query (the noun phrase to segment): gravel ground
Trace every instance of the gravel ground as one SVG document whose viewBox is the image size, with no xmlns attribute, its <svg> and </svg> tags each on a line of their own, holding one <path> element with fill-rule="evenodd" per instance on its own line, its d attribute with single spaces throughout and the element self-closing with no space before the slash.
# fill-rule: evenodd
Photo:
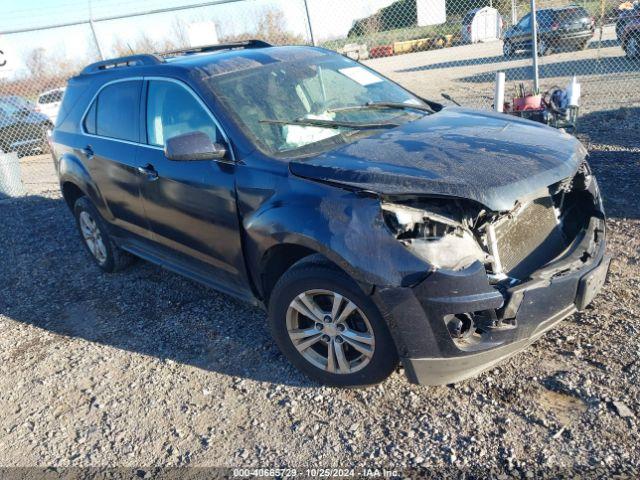
<svg viewBox="0 0 640 480">
<path fill-rule="evenodd" d="M 297 467 L 386 467 L 407 475 L 423 473 L 436 477 L 463 471 L 480 476 L 528 478 L 580 474 L 590 478 L 615 473 L 637 478 L 640 473 L 640 445 L 637 416 L 640 412 L 640 265 L 640 109 L 631 109 L 585 115 L 581 138 L 588 144 L 609 215 L 609 250 L 614 257 L 608 284 L 590 308 L 567 319 L 525 352 L 477 378 L 454 386 L 421 387 L 408 384 L 400 371 L 380 386 L 358 390 L 327 389 L 307 381 L 282 358 L 269 337 L 263 312 L 141 261 L 121 274 L 101 274 L 84 253 L 71 216 L 56 190 L 45 190 L 24 199 L 0 202 L 0 466 L 117 466 L 154 472 L 153 467 L 194 466 Z"/>
</svg>

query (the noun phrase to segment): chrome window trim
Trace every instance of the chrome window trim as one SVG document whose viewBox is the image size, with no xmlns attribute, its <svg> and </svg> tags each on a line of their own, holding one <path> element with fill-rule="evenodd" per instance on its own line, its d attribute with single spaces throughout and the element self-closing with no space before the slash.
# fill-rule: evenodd
<svg viewBox="0 0 640 480">
<path fill-rule="evenodd" d="M 112 84 L 130 81 L 164 81 L 177 84 L 183 88 L 193 97 L 209 116 L 221 134 L 226 143 L 229 152 L 231 156 L 231 160 L 235 162 L 235 156 L 228 136 L 213 113 L 203 101 L 193 90 L 190 86 L 180 80 L 169 77 L 159 76 L 137 76 L 112 80 L 101 85 L 88 104 L 81 118 L 79 127 L 82 134 L 90 137 L 104 139 L 132 145 L 140 146 L 157 150 L 164 151 L 164 147 L 140 142 L 136 142 L 93 134 L 87 132 L 84 127 L 85 118 L 92 106 L 103 89 Z M 149 98 L 145 94 L 145 102 Z M 146 114 L 145 116 L 145 131 L 146 129 Z M 146 112 L 146 104 L 145 106 L 145 114 Z"/>
</svg>

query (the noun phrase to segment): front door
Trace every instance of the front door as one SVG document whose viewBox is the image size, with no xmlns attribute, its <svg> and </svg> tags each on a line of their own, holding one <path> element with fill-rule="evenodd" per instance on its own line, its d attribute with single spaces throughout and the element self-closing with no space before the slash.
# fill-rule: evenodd
<svg viewBox="0 0 640 480">
<path fill-rule="evenodd" d="M 247 286 L 240 237 L 240 228 L 236 205 L 235 184 L 235 166 L 230 150 L 226 159 L 218 161 L 211 160 L 195 161 L 171 161 L 165 157 L 163 147 L 167 139 L 187 132 L 200 131 L 208 134 L 214 143 L 227 143 L 214 118 L 204 104 L 188 86 L 177 81 L 157 78 L 146 81 L 146 125 L 147 147 L 141 149 L 140 160 L 148 171 L 141 190 L 144 206 L 155 241 L 161 245 L 198 262 L 198 268 L 203 269 L 220 287 L 238 291 Z"/>
</svg>

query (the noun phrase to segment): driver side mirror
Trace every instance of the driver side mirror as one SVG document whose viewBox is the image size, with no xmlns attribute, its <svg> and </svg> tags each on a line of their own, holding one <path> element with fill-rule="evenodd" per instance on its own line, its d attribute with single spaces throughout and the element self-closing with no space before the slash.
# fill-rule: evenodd
<svg viewBox="0 0 640 480">
<path fill-rule="evenodd" d="M 214 160 L 224 158 L 228 152 L 224 145 L 213 143 L 208 135 L 200 131 L 194 131 L 172 137 L 166 140 L 164 152 L 168 160 L 179 161 Z"/>
</svg>

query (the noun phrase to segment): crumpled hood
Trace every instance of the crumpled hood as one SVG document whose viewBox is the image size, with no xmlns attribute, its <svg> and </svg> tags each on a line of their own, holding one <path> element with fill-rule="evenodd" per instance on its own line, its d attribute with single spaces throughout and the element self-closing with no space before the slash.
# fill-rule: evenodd
<svg viewBox="0 0 640 480">
<path fill-rule="evenodd" d="M 293 174 L 306 178 L 335 183 L 388 195 L 412 194 L 443 195 L 475 200 L 495 211 L 511 210 L 517 200 L 574 174 L 586 155 L 586 150 L 574 137 L 543 125 L 503 114 L 450 107 L 440 112 L 363 139 L 314 157 L 291 161 L 290 169 Z"/>
</svg>

